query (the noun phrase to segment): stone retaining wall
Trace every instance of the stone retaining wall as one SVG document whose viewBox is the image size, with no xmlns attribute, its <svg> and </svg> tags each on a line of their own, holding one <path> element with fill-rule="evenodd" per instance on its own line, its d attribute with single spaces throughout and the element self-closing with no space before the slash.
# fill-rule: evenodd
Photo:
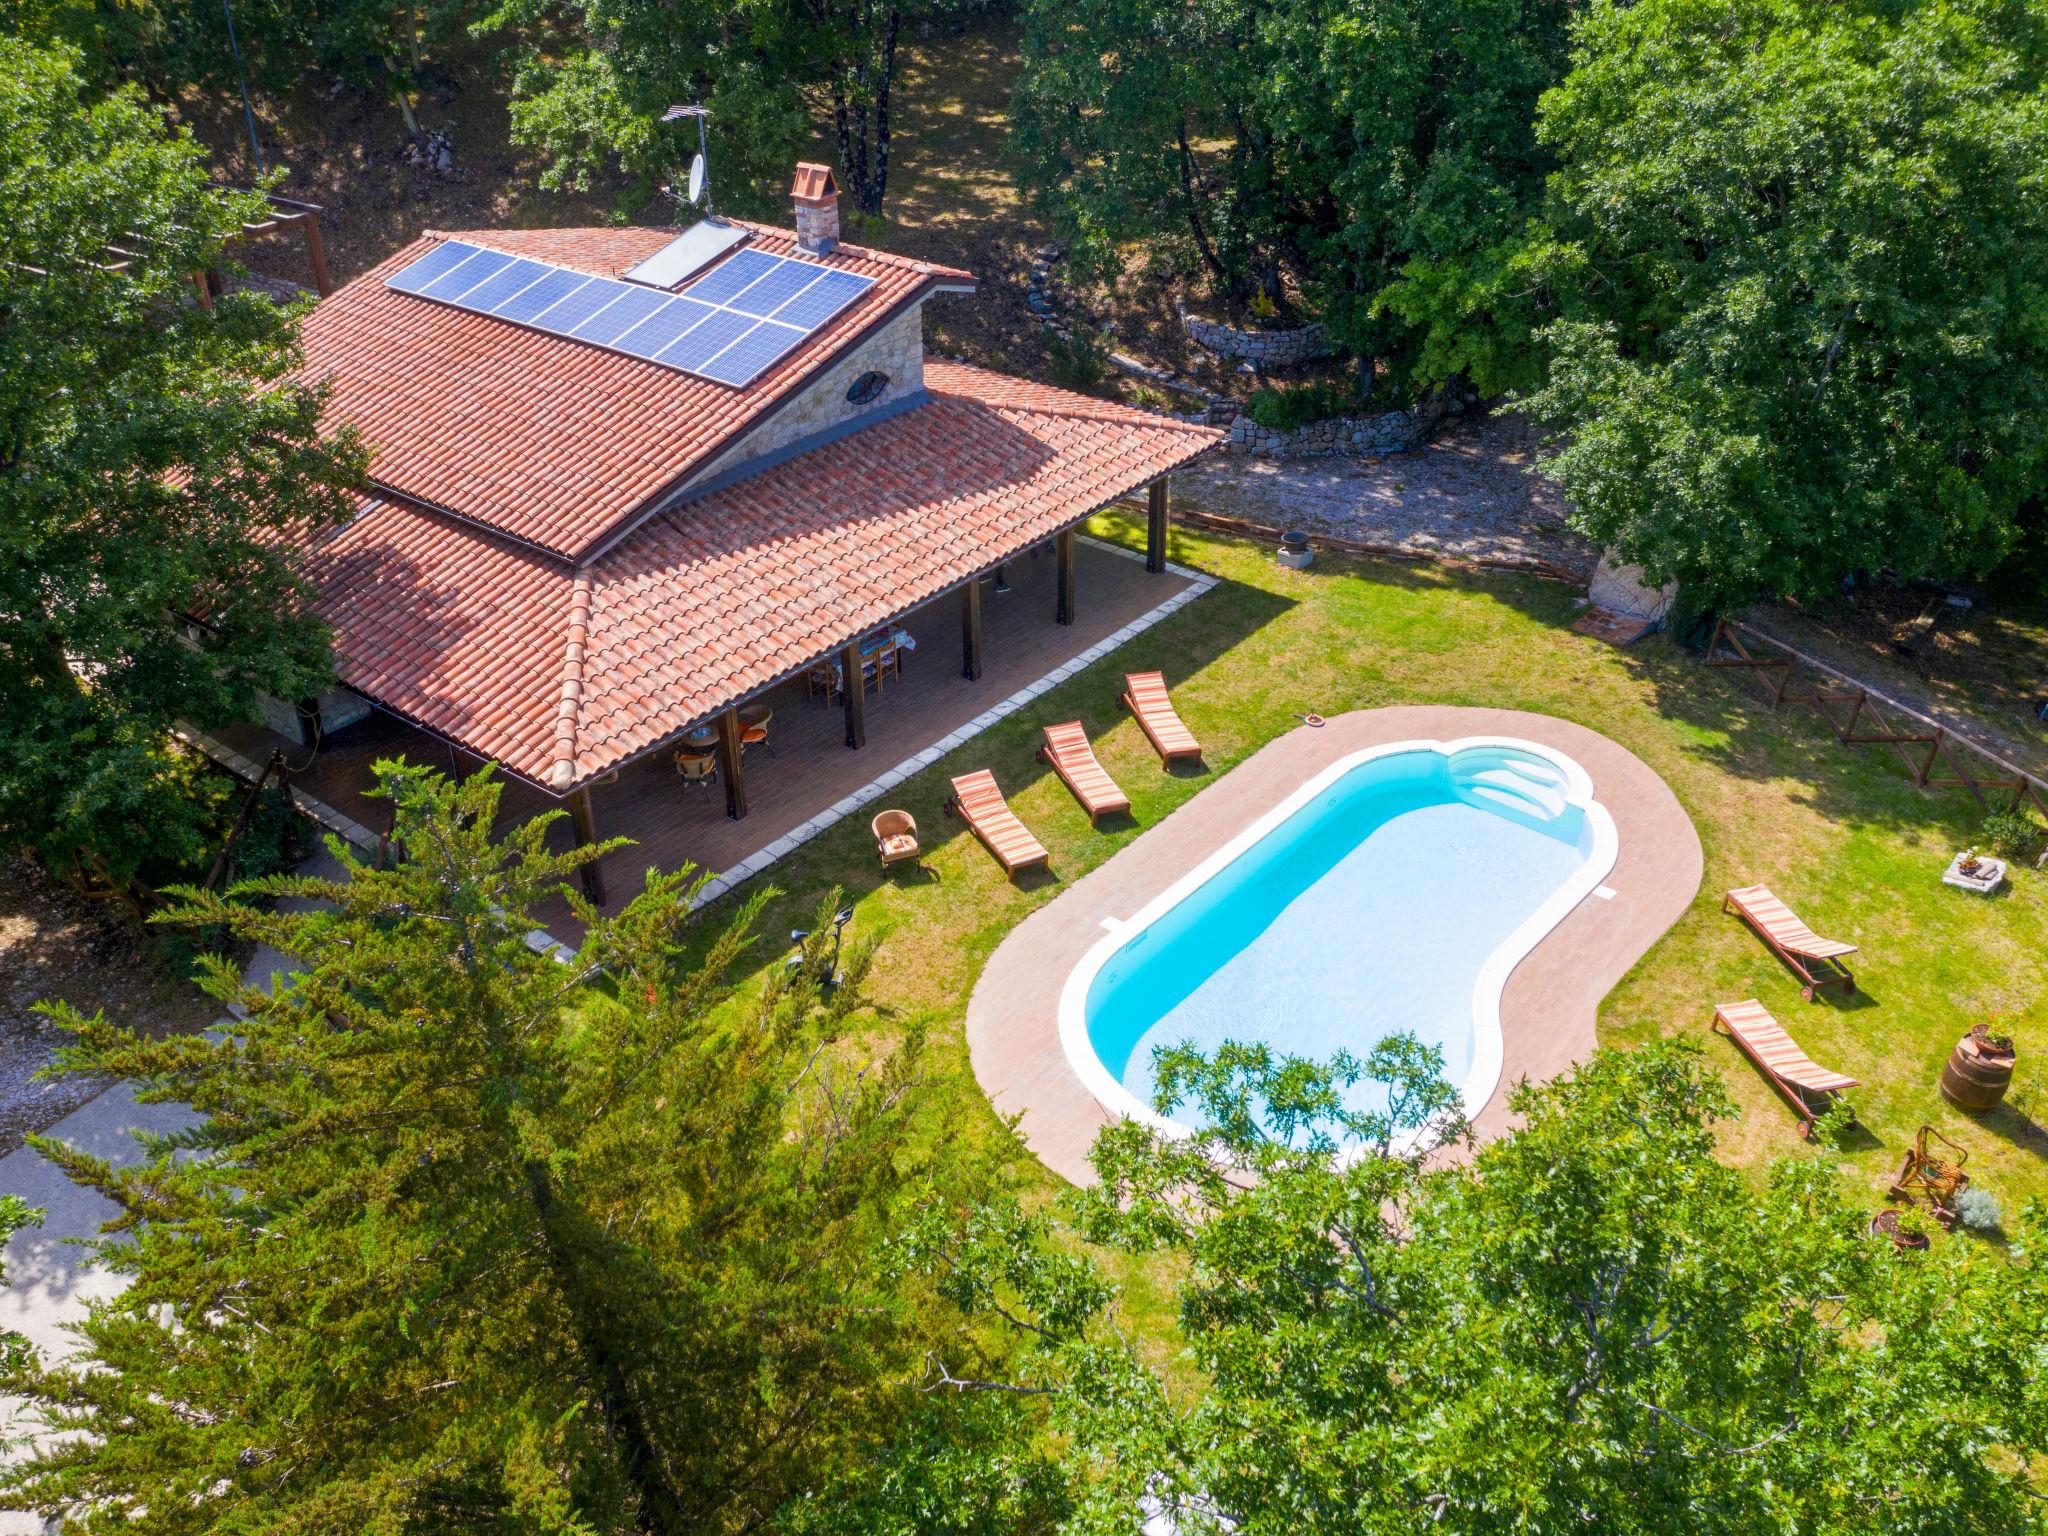
<svg viewBox="0 0 2048 1536">
<path fill-rule="evenodd" d="M 1240 414 L 1230 423 L 1227 453 L 1269 457 L 1365 456 L 1410 451 L 1426 440 L 1443 414 L 1442 405 L 1434 401 L 1408 409 L 1364 417 L 1340 417 L 1314 422 L 1290 431 L 1278 431 L 1261 426 L 1248 415 Z"/>
<path fill-rule="evenodd" d="M 1289 367 L 1324 356 L 1328 349 L 1327 330 L 1319 322 L 1295 329 L 1275 331 L 1243 330 L 1193 317 L 1183 312 L 1180 317 L 1184 330 L 1197 345 L 1221 358 L 1249 362 L 1262 370 Z"/>
</svg>

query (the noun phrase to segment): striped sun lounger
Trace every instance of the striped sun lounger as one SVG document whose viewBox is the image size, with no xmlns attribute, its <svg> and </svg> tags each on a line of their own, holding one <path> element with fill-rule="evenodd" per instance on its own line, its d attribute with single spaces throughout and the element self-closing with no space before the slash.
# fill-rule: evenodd
<svg viewBox="0 0 2048 1536">
<path fill-rule="evenodd" d="M 1802 980 L 1802 997 L 1810 1002 L 1819 988 L 1840 984 L 1848 991 L 1855 991 L 1854 977 L 1842 958 L 1857 952 L 1857 946 L 1819 937 L 1766 886 L 1757 885 L 1726 892 L 1724 911 L 1732 909 L 1745 919 L 1766 943 Z"/>
<path fill-rule="evenodd" d="M 945 809 L 961 817 L 1009 874 L 1048 863 L 1049 853 L 1023 824 L 1007 804 L 991 772 L 984 770 L 952 779 L 953 794 Z"/>
<path fill-rule="evenodd" d="M 1040 761 L 1048 762 L 1095 822 L 1104 814 L 1129 813 L 1132 804 L 1098 760 L 1079 721 L 1045 726 L 1043 744 L 1039 750 Z"/>
<path fill-rule="evenodd" d="M 1199 759 L 1202 751 L 1201 745 L 1177 715 L 1161 672 L 1127 674 L 1123 702 L 1136 718 L 1140 727 L 1164 762 L 1169 763 L 1179 758 Z"/>
<path fill-rule="evenodd" d="M 1860 1085 L 1857 1080 L 1816 1065 L 1756 999 L 1717 1005 L 1713 1027 L 1731 1036 L 1801 1116 L 1801 1136 L 1811 1136 L 1817 1115 L 1832 1106 L 1838 1094 Z"/>
</svg>

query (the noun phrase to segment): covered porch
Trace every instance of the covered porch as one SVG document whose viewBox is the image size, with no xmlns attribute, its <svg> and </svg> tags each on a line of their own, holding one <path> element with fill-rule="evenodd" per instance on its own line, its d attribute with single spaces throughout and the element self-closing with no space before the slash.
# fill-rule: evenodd
<svg viewBox="0 0 2048 1536">
<path fill-rule="evenodd" d="M 953 588 L 895 621 L 910 643 L 880 680 L 830 700 L 810 686 L 806 668 L 744 700 L 741 707 L 768 710 L 766 741 L 739 748 L 735 710 L 730 742 L 715 727 L 705 746 L 718 777 L 688 783 L 678 771 L 674 740 L 652 749 L 581 791 L 562 798 L 506 775 L 500 815 L 511 822 L 553 809 L 569 810 L 554 832 L 564 847 L 578 838 L 632 838 L 633 846 L 605 858 L 588 894 L 599 900 L 630 895 L 646 867 L 694 867 L 743 879 L 794 846 L 792 838 L 824 816 L 855 814 L 849 801 L 892 773 L 915 771 L 1008 700 L 1142 626 L 1197 589 L 1195 577 L 1169 569 L 1149 571 L 1146 555 L 1067 533 L 1048 542 L 967 584 Z M 315 753 L 260 726 L 240 725 L 212 734 L 242 756 L 260 762 L 281 747 L 301 792 L 375 832 L 388 826 L 388 807 L 364 797 L 376 759 L 398 756 L 460 775 L 475 771 L 482 760 L 444 739 L 379 710 L 325 739 Z M 566 903 L 539 914 L 550 930 L 566 940 L 576 937 Z"/>
</svg>

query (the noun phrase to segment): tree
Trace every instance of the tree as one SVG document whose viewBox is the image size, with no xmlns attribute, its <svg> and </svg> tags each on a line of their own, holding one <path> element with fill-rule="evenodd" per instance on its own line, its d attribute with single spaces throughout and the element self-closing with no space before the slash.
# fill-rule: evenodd
<svg viewBox="0 0 2048 1536">
<path fill-rule="evenodd" d="M 1164 241 L 1183 250 L 1222 295 L 1283 297 L 1289 273 L 1344 346 L 1362 356 L 1385 355 L 1431 384 L 1466 366 L 1457 338 L 1479 329 L 1507 328 L 1496 373 L 1519 380 L 1534 310 L 1501 292 L 1482 302 L 1473 291 L 1493 278 L 1539 203 L 1548 158 L 1534 138 L 1535 101 L 1564 71 L 1567 0 L 1199 0 L 1191 6 L 1156 0 L 1037 0 L 1026 9 L 1025 62 L 1013 109 L 1025 183 L 1075 243 L 1074 259 L 1106 277 L 1127 241 Z"/>
<path fill-rule="evenodd" d="M 174 105 L 188 88 L 232 98 L 245 87 L 281 92 L 297 90 L 311 71 L 322 71 L 351 86 L 374 93 L 396 107 L 409 136 L 422 136 L 414 103 L 435 51 L 466 36 L 477 6 L 469 0 L 327 0 L 317 5 L 294 4 L 292 0 L 235 0 L 195 5 L 166 0 L 124 0 L 116 6 L 73 0 L 4 0 L 0 14 L 18 33 L 43 41 L 60 40 L 79 49 L 82 64 L 101 84 L 134 84 L 162 105 Z"/>
<path fill-rule="evenodd" d="M 543 185 L 583 189 L 616 170 L 628 178 L 621 207 L 640 206 L 697 149 L 694 127 L 662 124 L 658 120 L 670 103 L 700 101 L 710 105 L 714 127 L 711 155 L 717 200 L 738 211 L 785 212 L 789 172 L 820 118 L 832 123 L 843 182 L 855 211 L 879 215 L 886 197 L 891 150 L 897 45 L 904 23 L 945 10 L 948 0 L 786 0 L 752 9 L 643 0 L 506 0 L 491 21 L 536 40 L 521 58 L 514 86 L 514 137 L 547 153 Z M 566 37 L 548 32 L 549 19 L 558 19 Z"/>
<path fill-rule="evenodd" d="M 1857 0 L 1844 6 L 1808 0 L 1650 0 L 1625 6 L 1599 0 L 1577 21 L 1573 72 L 1543 103 L 1540 134 L 1559 158 L 1541 264 L 1562 316 L 1548 331 L 1550 377 L 1531 403 L 1564 433 L 1550 470 L 1577 506 L 1580 526 L 1662 581 L 1676 577 L 1704 603 L 1732 606 L 1764 594 L 1819 595 L 1859 568 L 1953 578 L 1984 570 L 2009 547 L 2016 515 L 2048 477 L 2048 192 L 2038 172 L 2048 151 L 2048 21 L 2024 0 Z"/>
<path fill-rule="evenodd" d="M 1363 1116 L 1340 1107 L 1357 1064 L 1318 1068 L 1233 1045 L 1209 1062 L 1180 1051 L 1162 1065 L 1160 1103 L 1191 1100 L 1215 1129 L 1178 1141 L 1128 1122 L 1103 1132 L 1094 1155 L 1101 1186 L 1072 1203 L 1073 1232 L 1183 1265 L 1179 1322 L 1201 1390 L 1170 1392 L 1109 1326 L 1113 1289 L 1071 1242 L 1013 1206 L 986 1208 L 963 1225 L 934 1217 L 912 1234 L 912 1253 L 978 1325 L 1008 1325 L 1025 1344 L 1010 1379 L 993 1383 L 946 1362 L 935 1385 L 1039 1394 L 1043 1429 L 1071 1451 L 1082 1532 L 1125 1530 L 1140 1498 L 1167 1505 L 1195 1532 L 1223 1513 L 1240 1533 L 1410 1532 L 1424 1525 L 1465 1532 L 2035 1531 L 2048 1436 L 2048 1374 L 2034 1342 L 2048 1313 L 2048 1276 L 2038 1259 L 2048 1217 L 2033 1209 L 2012 1258 L 1957 1236 L 1927 1255 L 1895 1254 L 1841 1199 L 1838 1170 L 1822 1157 L 1779 1163 L 1762 1190 L 1715 1158 L 1715 1123 L 1731 1111 L 1719 1083 L 1679 1041 L 1599 1054 L 1567 1077 L 1510 1096 L 1524 1127 L 1452 1163 L 1425 1154 L 1460 1128 L 1434 1052 L 1397 1038 L 1375 1049 L 1362 1071 L 1384 1089 L 1386 1108 Z"/>
<path fill-rule="evenodd" d="M 289 560 L 294 539 L 345 514 L 363 459 L 350 437 L 322 440 L 320 391 L 293 379 L 297 313 L 252 293 L 222 293 L 208 310 L 198 303 L 194 274 L 222 265 L 225 242 L 263 207 L 261 197 L 214 188 L 199 148 L 127 91 L 94 96 L 72 51 L 0 37 L 0 195 L 10 213 L 0 235 L 0 659 L 0 843 L 34 850 L 55 872 L 128 890 L 151 864 L 189 867 L 200 851 L 206 813 L 177 787 L 186 768 L 165 749 L 173 725 L 253 717 L 259 693 L 294 701 L 319 691 L 331 675 L 325 630 L 308 610 Z"/>
<path fill-rule="evenodd" d="M 606 850 L 550 853 L 546 817 L 494 838 L 499 786 L 483 773 L 459 785 L 388 762 L 378 769 L 405 859 L 380 871 L 334 847 L 343 878 L 274 877 L 216 896 L 187 891 L 171 916 L 275 946 L 300 968 L 269 993 L 242 984 L 224 959 L 206 966 L 206 985 L 244 1013 L 230 1034 L 155 1040 L 53 1008 L 74 1035 L 66 1066 L 133 1080 L 142 1099 L 189 1102 L 204 1121 L 119 1171 L 80 1150 L 38 1141 L 47 1156 L 122 1207 L 98 1261 L 129 1277 L 126 1290 L 83 1325 L 79 1359 L 14 1374 L 5 1384 L 46 1411 L 62 1436 L 7 1477 L 8 1506 L 67 1511 L 67 1528 L 134 1531 L 445 1529 L 617 1532 L 747 1530 L 894 1420 L 917 1336 L 919 1293 L 884 1280 L 880 1241 L 925 1193 L 946 1140 L 909 1135 L 919 1036 L 877 1037 L 861 999 L 871 950 L 852 944 L 831 987 L 822 936 L 744 997 L 727 988 L 756 902 L 682 959 L 693 930 L 687 874 L 656 875 L 614 918 L 601 917 L 569 889 L 575 871 Z M 543 955 L 528 944 L 534 903 L 560 892 L 589 928 L 575 954 Z"/>
</svg>

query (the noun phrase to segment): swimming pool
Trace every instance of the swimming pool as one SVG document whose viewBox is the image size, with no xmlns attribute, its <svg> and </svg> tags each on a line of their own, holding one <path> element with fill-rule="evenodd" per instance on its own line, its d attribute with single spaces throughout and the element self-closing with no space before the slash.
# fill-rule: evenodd
<svg viewBox="0 0 2048 1536">
<path fill-rule="evenodd" d="M 1286 1054 L 1324 1061 L 1341 1048 L 1361 1059 L 1384 1036 L 1404 1029 L 1440 1049 L 1469 1115 L 1477 1113 L 1497 1087 L 1503 1061 L 1500 998 L 1512 969 L 1613 869 L 1616 829 L 1583 768 L 1562 752 L 1509 737 L 1391 743 L 1344 757 L 1305 783 L 1127 921 L 1115 923 L 1068 977 L 1059 1002 L 1061 1043 L 1072 1067 L 1106 1109 L 1180 1134 L 1196 1121 L 1186 1105 L 1171 1122 L 1152 1110 L 1154 1051 L 1183 1041 L 1209 1051 L 1226 1041 L 1263 1042 Z M 1354 1108 L 1375 1108 L 1378 1085 L 1362 1081 L 1350 1089 Z"/>
</svg>

